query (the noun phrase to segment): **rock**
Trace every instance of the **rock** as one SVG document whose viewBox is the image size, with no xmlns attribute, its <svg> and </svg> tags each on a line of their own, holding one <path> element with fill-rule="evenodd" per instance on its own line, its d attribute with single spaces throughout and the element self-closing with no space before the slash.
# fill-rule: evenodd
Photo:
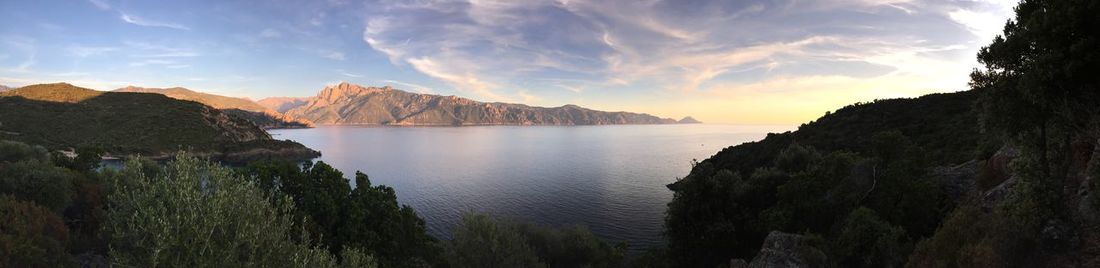
<svg viewBox="0 0 1100 268">
<path fill-rule="evenodd" d="M 980 204 L 981 208 L 985 211 L 988 212 L 1000 204 L 1007 200 L 1012 196 L 1014 187 L 1017 185 L 1019 179 L 1015 176 L 1012 177 L 993 188 L 983 193 L 981 197 Z"/>
<path fill-rule="evenodd" d="M 1072 226 L 1061 220 L 1049 220 L 1044 225 L 1040 233 L 1040 246 L 1045 250 L 1053 252 L 1061 252 L 1075 247 L 1079 239 L 1078 235 Z"/>
<path fill-rule="evenodd" d="M 753 268 L 771 268 L 820 267 L 824 266 L 826 257 L 822 251 L 810 245 L 806 239 L 801 235 L 785 233 L 777 231 L 772 231 L 765 239 L 764 243 L 758 253 L 749 264 L 748 267 Z"/>
<path fill-rule="evenodd" d="M 732 259 L 730 262 L 730 268 L 747 268 L 750 266 L 749 265 L 745 260 L 741 259 Z"/>
<path fill-rule="evenodd" d="M 935 181 L 940 182 L 942 187 L 953 202 L 957 202 L 964 196 L 975 188 L 975 182 L 979 168 L 984 163 L 976 160 L 972 160 L 962 164 L 950 167 L 937 167 L 932 170 L 928 176 Z"/>
</svg>

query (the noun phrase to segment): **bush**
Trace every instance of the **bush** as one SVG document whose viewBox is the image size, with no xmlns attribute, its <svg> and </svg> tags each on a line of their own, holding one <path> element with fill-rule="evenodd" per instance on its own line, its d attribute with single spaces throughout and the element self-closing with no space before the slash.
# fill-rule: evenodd
<svg viewBox="0 0 1100 268">
<path fill-rule="evenodd" d="M 117 173 L 112 173 L 108 180 L 110 210 L 107 217 L 106 230 L 110 237 L 112 263 L 121 266 L 153 267 L 158 266 L 200 267 L 276 267 L 292 265 L 298 267 L 331 267 L 336 265 L 335 258 L 323 250 L 295 243 L 290 239 L 293 228 L 292 204 L 288 198 L 277 196 L 273 197 L 249 181 L 233 175 L 230 169 L 182 153 L 154 176 L 147 176 L 140 162 L 130 161 Z"/>
<path fill-rule="evenodd" d="M 74 264 L 65 249 L 68 238 L 68 232 L 60 217 L 49 209 L 41 207 L 30 201 L 21 201 L 10 195 L 0 195 L 0 267 L 65 267 Z"/>
<path fill-rule="evenodd" d="M 511 225 L 498 223 L 487 216 L 482 215 L 468 216 L 463 217 L 463 223 L 454 231 L 452 240 L 448 242 L 445 255 L 448 264 L 454 268 L 473 267 L 545 267 L 544 263 L 540 262 L 533 248 L 527 245 L 524 237 Z"/>
<path fill-rule="evenodd" d="M 20 199 L 31 201 L 57 212 L 62 212 L 68 205 L 71 199 L 72 180 L 77 174 L 70 170 L 53 166 L 51 163 L 32 159 L 28 159 L 14 163 L 0 164 L 0 194 L 10 194 Z"/>
<path fill-rule="evenodd" d="M 624 258 L 626 245 L 622 244 L 613 247 L 601 241 L 585 228 L 554 229 L 535 225 L 496 220 L 484 215 L 465 215 L 461 226 L 455 230 L 453 239 L 446 243 L 446 258 L 448 264 L 454 267 L 621 267 Z"/>
</svg>

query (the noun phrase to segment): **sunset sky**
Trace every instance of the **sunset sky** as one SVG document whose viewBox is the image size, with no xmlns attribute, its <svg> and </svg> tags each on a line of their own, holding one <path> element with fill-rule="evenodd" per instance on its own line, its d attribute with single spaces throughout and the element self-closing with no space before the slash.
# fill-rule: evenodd
<svg viewBox="0 0 1100 268">
<path fill-rule="evenodd" d="M 970 70 L 978 66 L 973 54 L 995 36 L 1011 14 L 1016 1 L 798 0 L 754 1 L 633 1 L 568 0 L 548 1 L 353 1 L 349 0 L 257 1 L 187 1 L 39 0 L 0 2 L 0 84 L 14 86 L 61 81 L 104 91 L 130 85 L 150 87 L 184 87 L 203 92 L 256 99 L 272 96 L 311 96 L 327 84 L 345 81 L 366 85 L 389 85 L 410 91 L 543 106 L 574 104 L 601 110 L 643 112 L 665 117 L 693 116 L 708 123 L 791 124 L 809 121 L 852 102 L 965 90 Z"/>
</svg>

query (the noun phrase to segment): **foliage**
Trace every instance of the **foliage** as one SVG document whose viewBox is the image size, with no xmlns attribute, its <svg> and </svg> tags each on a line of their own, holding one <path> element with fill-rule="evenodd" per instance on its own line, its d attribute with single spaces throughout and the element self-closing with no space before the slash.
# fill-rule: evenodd
<svg viewBox="0 0 1100 268">
<path fill-rule="evenodd" d="M 19 199 L 31 201 L 57 212 L 63 211 L 71 200 L 72 179 L 79 175 L 70 170 L 54 166 L 45 150 L 40 147 L 4 141 L 0 145 L 4 150 L 0 159 L 0 194 L 10 194 Z"/>
<path fill-rule="evenodd" d="M 446 249 L 446 258 L 449 265 L 456 268 L 472 267 L 546 267 L 544 263 L 540 262 L 533 248 L 527 244 L 524 238 L 514 225 L 499 223 L 484 215 L 464 216 L 462 224 L 454 231 L 452 240 L 448 242 Z"/>
<path fill-rule="evenodd" d="M 838 242 L 825 245 L 831 261 L 840 266 L 901 266 L 910 248 L 907 243 L 921 237 L 931 235 L 942 219 L 946 210 L 946 196 L 937 183 L 921 176 L 931 164 L 925 158 L 924 150 L 899 131 L 886 131 L 870 135 L 864 153 L 833 151 L 822 153 L 814 148 L 795 143 L 777 151 L 772 164 L 758 167 L 746 181 L 731 170 L 714 170 L 713 160 L 699 163 L 688 176 L 669 186 L 675 192 L 666 219 L 666 234 L 669 239 L 669 254 L 678 266 L 713 266 L 735 258 L 750 258 L 759 248 L 767 234 L 773 230 L 822 236 L 824 240 Z"/>
<path fill-rule="evenodd" d="M 47 208 L 41 207 L 30 201 L 21 201 L 10 195 L 0 195 L 0 267 L 64 267 L 73 265 L 71 258 L 64 249 L 68 240 L 68 232 L 61 218 Z"/>
<path fill-rule="evenodd" d="M 110 237 L 112 263 L 122 266 L 156 267 L 161 266 L 206 267 L 265 267 L 293 265 L 297 267 L 331 267 L 337 264 L 335 259 L 323 250 L 309 247 L 306 243 L 298 244 L 291 239 L 294 206 L 288 198 L 270 195 L 249 181 L 236 176 L 230 169 L 202 160 L 181 154 L 153 176 L 148 176 L 139 162 L 130 160 L 119 172 L 108 175 L 109 207 L 106 231 Z M 365 258 L 355 257 L 359 262 Z"/>
<path fill-rule="evenodd" d="M 0 140 L 0 162 L 17 162 L 25 160 L 31 160 L 41 162 L 45 162 L 49 161 L 49 156 L 47 151 L 44 147 L 38 146 L 31 146 L 24 143 L 16 142 L 14 141 Z"/>
<path fill-rule="evenodd" d="M 412 208 L 399 205 L 396 200 L 396 194 L 392 188 L 382 185 L 372 186 L 366 174 L 356 173 L 356 188 L 352 189 L 342 173 L 323 162 L 305 163 L 300 166 L 285 162 L 254 162 L 242 171 L 261 187 L 270 191 L 289 196 L 297 207 L 295 214 L 309 218 L 305 228 L 313 231 L 318 235 L 311 238 L 318 240 L 333 253 L 352 248 L 361 250 L 376 257 L 382 266 L 389 267 L 421 266 L 435 263 L 438 258 L 434 239 L 427 235 L 424 221 L 418 217 Z"/>
<path fill-rule="evenodd" d="M 52 158 L 57 165 L 63 167 L 82 172 L 89 173 L 98 168 L 102 160 L 102 156 L 106 154 L 106 151 L 102 148 L 95 146 L 81 146 L 74 150 L 76 157 L 69 157 L 59 152 L 54 152 Z"/>
<path fill-rule="evenodd" d="M 579 227 L 563 229 L 555 229 L 524 223 L 497 220 L 485 215 L 465 215 L 461 224 L 454 232 L 452 240 L 446 242 L 445 252 L 447 263 L 453 267 L 621 267 L 625 254 L 625 244 L 620 244 L 614 247 L 603 242 L 586 229 Z"/>
<path fill-rule="evenodd" d="M 1043 186 L 1037 185 L 1035 177 L 1039 175 L 1038 160 L 1032 157 L 1024 157 L 1015 161 L 1013 168 L 1021 179 L 1004 201 L 994 206 L 990 212 L 984 212 L 978 200 L 968 200 L 960 205 L 944 222 L 932 237 L 920 242 L 910 257 L 908 266 L 913 267 L 1024 267 L 1039 239 L 1039 231 L 1044 220 L 1054 218 L 1054 213 L 1044 203 L 1044 196 L 1048 195 Z"/>
<path fill-rule="evenodd" d="M 903 229 L 881 220 L 872 209 L 861 207 L 851 212 L 844 221 L 840 231 L 833 242 L 832 249 L 832 255 L 837 263 L 844 267 L 897 267 L 904 263 L 907 252 L 907 239 Z"/>
</svg>

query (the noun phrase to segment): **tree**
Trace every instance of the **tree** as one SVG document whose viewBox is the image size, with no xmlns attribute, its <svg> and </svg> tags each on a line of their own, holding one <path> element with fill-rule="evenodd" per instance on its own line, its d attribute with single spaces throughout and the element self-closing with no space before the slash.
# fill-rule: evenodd
<svg viewBox="0 0 1100 268">
<path fill-rule="evenodd" d="M 398 205 L 395 190 L 385 185 L 372 185 L 367 174 L 356 172 L 356 189 L 352 188 L 341 172 L 320 161 L 316 163 L 297 164 L 285 162 L 258 162 L 250 164 L 242 173 L 261 187 L 273 193 L 289 196 L 296 206 L 295 214 L 307 218 L 306 229 L 314 232 L 312 239 L 318 240 L 333 254 L 346 250 L 360 250 L 373 256 L 383 267 L 404 267 L 429 265 L 438 263 L 438 251 L 435 240 L 426 233 L 425 222 L 417 216 L 412 207 Z"/>
<path fill-rule="evenodd" d="M 1068 150 L 1056 150 L 1055 146 L 1065 149 L 1074 138 L 1096 139 L 1100 134 L 1100 75 L 1100 32 L 1100 2 L 1088 0 L 1024 0 L 1017 6 L 1014 20 L 1007 22 L 1001 35 L 978 53 L 978 60 L 984 64 L 985 70 L 975 70 L 971 75 L 971 88 L 982 93 L 979 104 L 983 126 L 986 131 L 1004 136 L 1028 153 L 1036 154 L 1043 175 L 1039 177 L 1050 191 L 1057 191 L 1065 174 L 1055 174 L 1065 171 L 1069 156 Z"/>
<path fill-rule="evenodd" d="M 832 254 L 838 264 L 844 267 L 897 267 L 903 264 L 908 251 L 904 230 L 881 220 L 871 209 L 861 207 L 852 211 L 844 221 L 841 230 L 833 241 Z"/>
<path fill-rule="evenodd" d="M 235 176 L 229 168 L 181 154 L 153 176 L 147 176 L 140 162 L 131 160 L 118 172 L 108 174 L 109 202 L 110 208 L 105 232 L 109 233 L 112 263 L 121 266 L 156 267 L 166 266 L 173 267 L 333 267 L 337 264 L 334 257 L 325 250 L 311 247 L 306 243 L 295 243 L 291 238 L 295 219 L 291 213 L 295 207 L 287 197 L 273 197 L 248 180 Z"/>
<path fill-rule="evenodd" d="M 24 200 L 28 200 L 57 212 L 62 212 L 69 204 L 71 197 L 72 180 L 77 174 L 70 170 L 54 166 L 48 159 L 48 155 L 41 151 L 42 155 L 25 155 L 26 158 L 20 161 L 4 163 L 0 160 L 0 194 L 9 194 Z"/>
<path fill-rule="evenodd" d="M 434 239 L 427 235 L 424 221 L 418 217 L 412 207 L 398 205 L 395 191 L 390 187 L 383 185 L 372 186 L 367 174 L 356 172 L 356 187 L 351 193 L 344 205 L 340 226 L 333 238 L 339 241 L 338 248 L 360 248 L 380 257 L 380 263 L 387 267 L 400 267 L 423 266 L 434 260 L 435 250 Z"/>
<path fill-rule="evenodd" d="M 526 242 L 524 237 L 511 225 L 501 224 L 484 215 L 468 215 L 463 218 L 462 224 L 454 232 L 453 237 L 446 249 L 446 258 L 449 265 L 456 268 L 475 267 L 479 268 L 528 267 L 546 267 L 544 263 L 540 262 L 534 250 Z"/>
</svg>

